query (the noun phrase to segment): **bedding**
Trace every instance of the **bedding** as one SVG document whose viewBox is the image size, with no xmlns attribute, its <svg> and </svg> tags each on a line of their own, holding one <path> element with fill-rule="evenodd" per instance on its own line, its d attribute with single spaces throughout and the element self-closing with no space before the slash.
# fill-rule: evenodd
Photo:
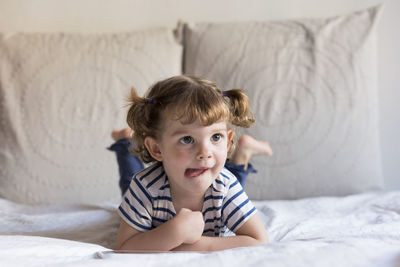
<svg viewBox="0 0 400 267">
<path fill-rule="evenodd" d="M 339 196 L 364 192 L 383 188 L 383 181 L 378 133 L 376 70 L 376 28 L 382 9 L 381 5 L 371 8 L 329 18 L 297 19 L 274 21 L 215 23 L 209 22 L 188 24 L 185 28 L 185 73 L 203 76 L 215 82 L 225 89 L 242 88 L 248 94 L 256 119 L 256 125 L 242 132 L 260 139 L 269 141 L 274 151 L 274 157 L 254 157 L 251 162 L 259 172 L 250 176 L 245 189 L 249 196 L 254 199 L 295 199 L 314 196 Z"/>
<path fill-rule="evenodd" d="M 93 203 L 106 200 L 118 202 L 120 194 L 118 186 L 118 170 L 114 154 L 105 149 L 113 142 L 110 135 L 112 129 L 126 127 L 126 98 L 131 87 L 135 87 L 141 95 L 156 80 L 181 74 L 182 46 L 175 38 L 171 28 L 155 28 L 141 31 L 97 34 L 85 34 L 54 32 L 50 33 L 0 33 L 0 196 L 14 201 L 31 204 L 48 203 Z"/>
<path fill-rule="evenodd" d="M 115 204 L 89 205 L 61 205 L 31 206 L 0 199 L 0 266 L 160 266 L 316 266 L 354 266 L 373 267 L 400 266 L 400 191 L 356 194 L 345 197 L 317 197 L 298 200 L 254 201 L 272 242 L 268 244 L 255 247 L 239 248 L 209 253 L 190 252 L 162 253 L 117 253 L 113 251 L 119 220 Z"/>
</svg>

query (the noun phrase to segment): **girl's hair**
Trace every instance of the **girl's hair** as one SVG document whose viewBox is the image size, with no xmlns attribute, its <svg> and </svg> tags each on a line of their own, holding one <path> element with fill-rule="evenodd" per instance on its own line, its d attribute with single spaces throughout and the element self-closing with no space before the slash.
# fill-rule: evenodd
<svg viewBox="0 0 400 267">
<path fill-rule="evenodd" d="M 139 97 L 133 87 L 129 99 L 130 105 L 127 116 L 127 123 L 135 131 L 131 139 L 136 145 L 135 151 L 144 163 L 155 161 L 151 156 L 144 145 L 144 141 L 147 136 L 159 139 L 163 131 L 166 114 L 179 121 L 183 124 L 189 124 L 194 122 L 198 119 L 204 126 L 208 126 L 222 119 L 227 120 L 229 129 L 233 125 L 248 128 L 256 121 L 251 111 L 248 97 L 244 93 L 241 89 L 234 89 L 226 91 L 219 89 L 215 83 L 198 77 L 182 75 L 172 77 L 158 82 L 151 86 L 144 97 Z M 234 144 L 231 144 L 231 152 Z"/>
</svg>

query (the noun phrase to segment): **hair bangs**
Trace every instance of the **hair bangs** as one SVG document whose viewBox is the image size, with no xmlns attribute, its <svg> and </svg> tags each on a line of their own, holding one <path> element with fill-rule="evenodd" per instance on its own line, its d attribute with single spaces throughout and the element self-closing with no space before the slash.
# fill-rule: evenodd
<svg viewBox="0 0 400 267">
<path fill-rule="evenodd" d="M 177 119 L 183 124 L 190 124 L 198 120 L 200 121 L 203 126 L 208 126 L 212 124 L 221 120 L 225 120 L 229 121 L 230 117 L 230 112 L 229 108 L 227 104 L 222 97 L 218 97 L 212 96 L 208 97 L 204 97 L 204 95 L 191 94 L 187 100 L 181 101 L 182 105 L 175 106 L 173 109 L 173 114 L 175 114 Z"/>
</svg>

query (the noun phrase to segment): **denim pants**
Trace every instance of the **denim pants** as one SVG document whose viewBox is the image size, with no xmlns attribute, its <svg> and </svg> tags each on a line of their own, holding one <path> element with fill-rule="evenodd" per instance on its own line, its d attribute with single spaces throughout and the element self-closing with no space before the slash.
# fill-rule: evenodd
<svg viewBox="0 0 400 267">
<path fill-rule="evenodd" d="M 108 149 L 115 152 L 116 154 L 120 177 L 119 181 L 119 185 L 121 190 L 122 196 L 128 188 L 134 174 L 144 169 L 144 164 L 138 157 L 134 156 L 130 153 L 128 149 L 132 145 L 129 139 L 120 139 L 110 146 Z M 225 163 L 225 167 L 234 174 L 242 186 L 244 188 L 246 180 L 248 174 L 257 172 L 249 162 L 247 169 L 245 169 L 245 165 L 238 165 L 231 162 L 228 159 Z"/>
</svg>

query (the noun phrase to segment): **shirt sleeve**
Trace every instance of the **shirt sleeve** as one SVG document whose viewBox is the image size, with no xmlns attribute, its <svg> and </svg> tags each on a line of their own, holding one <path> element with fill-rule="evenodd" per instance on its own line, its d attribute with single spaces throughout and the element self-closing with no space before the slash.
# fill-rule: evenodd
<svg viewBox="0 0 400 267">
<path fill-rule="evenodd" d="M 227 193 L 223 200 L 221 213 L 223 222 L 230 230 L 234 232 L 238 230 L 250 217 L 256 213 L 256 208 L 250 200 L 240 184 L 236 178 L 231 180 L 231 182 L 227 188 Z"/>
<path fill-rule="evenodd" d="M 131 226 L 139 231 L 147 231 L 152 229 L 152 198 L 148 192 L 138 179 L 134 177 L 127 191 L 124 196 L 122 201 L 118 209 L 118 213 L 122 218 L 127 223 Z"/>
</svg>

